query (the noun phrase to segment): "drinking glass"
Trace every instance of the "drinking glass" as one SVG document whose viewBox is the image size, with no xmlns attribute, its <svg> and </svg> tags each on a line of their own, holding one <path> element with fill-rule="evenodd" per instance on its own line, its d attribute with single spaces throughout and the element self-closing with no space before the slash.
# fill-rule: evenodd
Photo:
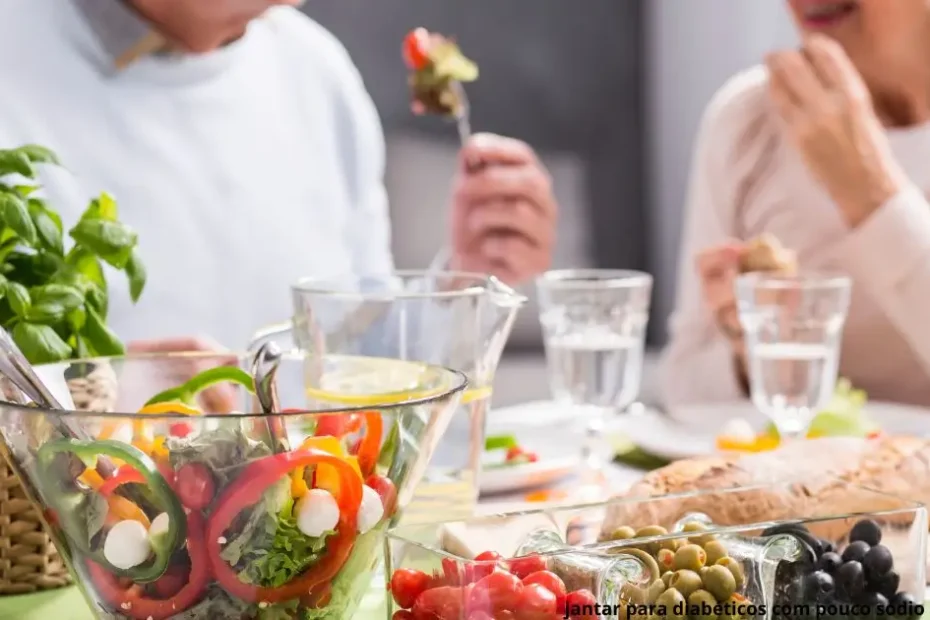
<svg viewBox="0 0 930 620">
<path fill-rule="evenodd" d="M 805 437 L 816 412 L 828 403 L 836 387 L 842 332 L 850 304 L 851 280 L 845 275 L 812 274 L 782 275 L 757 273 L 740 276 L 735 283 L 740 323 L 744 332 L 749 387 L 752 401 L 777 427 L 782 443 Z"/>
<path fill-rule="evenodd" d="M 581 494 L 602 489 L 604 467 L 612 456 L 604 432 L 609 413 L 623 411 L 634 403 L 639 394 L 653 277 L 643 272 L 622 270 L 559 270 L 546 273 L 537 280 L 541 324 L 543 331 L 550 384 L 554 399 L 577 410 L 585 432 L 582 455 L 586 472 Z"/>
</svg>

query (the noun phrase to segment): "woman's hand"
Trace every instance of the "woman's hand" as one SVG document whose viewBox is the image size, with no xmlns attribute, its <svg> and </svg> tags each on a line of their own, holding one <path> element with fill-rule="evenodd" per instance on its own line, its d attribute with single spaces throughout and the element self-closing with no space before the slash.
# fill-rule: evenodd
<svg viewBox="0 0 930 620">
<path fill-rule="evenodd" d="M 748 392 L 748 385 L 745 362 L 745 349 L 742 329 L 739 320 L 734 287 L 736 278 L 739 274 L 740 260 L 746 250 L 745 244 L 734 242 L 701 251 L 696 258 L 696 265 L 705 303 L 713 316 L 719 329 L 729 340 L 733 350 L 736 376 L 744 392 Z"/>
<path fill-rule="evenodd" d="M 839 44 L 825 36 L 815 35 L 807 40 L 801 51 L 785 51 L 772 54 L 765 60 L 770 72 L 771 97 L 811 173 L 820 181 L 839 207 L 848 223 L 855 228 L 908 184 L 906 175 L 894 159 L 884 129 L 874 110 L 870 95 L 861 77 Z"/>
</svg>

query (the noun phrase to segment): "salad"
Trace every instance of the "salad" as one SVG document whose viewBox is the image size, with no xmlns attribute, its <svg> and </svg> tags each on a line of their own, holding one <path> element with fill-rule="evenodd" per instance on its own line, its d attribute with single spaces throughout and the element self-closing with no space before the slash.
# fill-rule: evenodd
<svg viewBox="0 0 930 620">
<path fill-rule="evenodd" d="M 495 435 L 486 437 L 485 442 L 485 452 L 489 457 L 488 461 L 483 464 L 484 469 L 491 469 L 518 466 L 536 462 L 540 459 L 537 454 L 520 445 L 515 437 L 511 435 Z"/>
<path fill-rule="evenodd" d="M 462 83 L 476 81 L 479 73 L 477 66 L 462 54 L 461 50 L 455 42 L 441 35 L 430 32 L 424 28 L 417 28 L 407 35 L 403 43 L 403 56 L 410 73 L 408 81 L 412 98 L 412 108 L 415 114 L 435 114 L 448 117 L 457 117 L 462 113 L 465 104 L 460 87 Z"/>
<path fill-rule="evenodd" d="M 393 428 L 384 441 L 384 421 L 379 411 L 318 415 L 316 424 L 298 446 L 290 449 L 281 437 L 268 438 L 281 428 L 256 417 L 222 420 L 215 428 L 193 423 L 202 412 L 195 406 L 199 392 L 229 381 L 252 391 L 252 378 L 239 368 L 221 367 L 207 370 L 180 386 L 152 397 L 138 414 L 178 414 L 192 418 L 188 423 L 175 416 L 161 433 L 139 419 L 103 426 L 93 439 L 52 439 L 35 451 L 36 481 L 47 508 L 45 516 L 102 617 L 117 620 L 214 619 L 309 620 L 341 618 L 360 601 L 380 556 L 380 535 L 396 511 L 397 492 L 386 471 L 397 445 Z M 105 478 L 97 466 L 102 459 L 116 465 L 115 473 Z M 131 441 L 116 439 L 122 430 L 131 430 Z"/>
<path fill-rule="evenodd" d="M 873 438 L 880 436 L 881 430 L 879 426 L 865 411 L 867 396 L 863 390 L 855 389 L 849 380 L 842 379 L 838 382 L 831 402 L 814 417 L 807 434 L 808 439 L 827 437 L 850 437 Z M 748 421 L 741 419 L 735 419 L 729 421 L 717 438 L 717 448 L 724 451 L 744 451 L 757 452 L 771 450 L 777 448 L 780 442 L 779 434 L 775 425 L 770 423 L 761 433 L 757 433 Z"/>
</svg>

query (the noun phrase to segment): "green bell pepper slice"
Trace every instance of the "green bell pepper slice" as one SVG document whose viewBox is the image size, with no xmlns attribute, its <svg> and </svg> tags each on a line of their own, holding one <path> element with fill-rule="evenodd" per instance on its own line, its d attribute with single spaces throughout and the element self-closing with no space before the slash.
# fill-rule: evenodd
<svg viewBox="0 0 930 620">
<path fill-rule="evenodd" d="M 232 366 L 221 366 L 206 370 L 196 375 L 180 386 L 166 390 L 155 395 L 146 402 L 145 406 L 169 402 L 179 402 L 189 405 L 193 405 L 196 397 L 200 392 L 219 383 L 230 382 L 241 385 L 254 394 L 254 383 L 252 377 L 242 369 Z"/>
<path fill-rule="evenodd" d="M 166 572 L 172 555 L 184 545 L 186 540 L 186 514 L 180 501 L 151 458 L 134 446 L 114 440 L 87 440 L 62 439 L 44 444 L 37 452 L 38 468 L 46 501 L 58 514 L 58 518 L 69 539 L 85 556 L 110 570 L 113 574 L 131 579 L 135 583 L 148 583 L 156 581 Z M 154 557 L 146 563 L 128 570 L 119 569 L 111 565 L 104 556 L 102 547 L 93 549 L 87 535 L 87 515 L 75 510 L 74 493 L 62 488 L 62 471 L 54 467 L 56 455 L 74 455 L 90 465 L 99 456 L 108 456 L 122 461 L 139 473 L 145 481 L 147 494 L 151 496 L 158 509 L 169 516 L 168 531 L 151 538 Z"/>
</svg>

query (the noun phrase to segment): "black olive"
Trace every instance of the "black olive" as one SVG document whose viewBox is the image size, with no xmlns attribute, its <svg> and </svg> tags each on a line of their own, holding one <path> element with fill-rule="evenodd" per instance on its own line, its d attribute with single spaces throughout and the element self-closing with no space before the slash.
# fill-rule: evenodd
<svg viewBox="0 0 930 620">
<path fill-rule="evenodd" d="M 823 553 L 830 553 L 835 551 L 835 545 L 830 541 L 825 539 L 821 539 L 821 548 L 823 549 Z"/>
<path fill-rule="evenodd" d="M 910 619 L 918 617 L 918 603 L 916 599 L 908 593 L 900 592 L 890 599 L 890 604 L 893 609 L 894 616 L 898 618 L 905 618 Z"/>
<path fill-rule="evenodd" d="M 865 570 L 868 581 L 874 581 L 886 574 L 892 569 L 894 564 L 892 555 L 889 549 L 882 545 L 877 545 L 870 548 L 862 561 L 863 567 Z"/>
<path fill-rule="evenodd" d="M 866 607 L 868 616 L 872 618 L 884 616 L 885 609 L 888 605 L 888 600 L 881 594 L 873 592 L 865 592 L 855 599 L 860 606 Z"/>
<path fill-rule="evenodd" d="M 900 582 L 900 576 L 896 571 L 891 570 L 877 580 L 869 582 L 869 589 L 880 593 L 891 600 L 897 592 Z"/>
<path fill-rule="evenodd" d="M 779 534 L 793 533 L 797 532 L 810 533 L 806 526 L 800 523 L 783 523 L 772 526 L 762 531 L 761 536 L 765 537 L 772 536 Z"/>
<path fill-rule="evenodd" d="M 865 584 L 865 575 L 861 564 L 857 561 L 850 561 L 843 564 L 838 568 L 835 577 L 836 583 L 840 590 L 852 600 L 861 593 Z"/>
<path fill-rule="evenodd" d="M 874 546 L 880 544 L 882 537 L 882 530 L 878 523 L 873 520 L 866 519 L 857 522 L 850 532 L 850 541 L 855 542 L 859 541 L 864 542 L 870 546 Z"/>
<path fill-rule="evenodd" d="M 817 568 L 833 575 L 842 563 L 843 561 L 840 555 L 831 551 L 823 554 L 818 561 Z"/>
<path fill-rule="evenodd" d="M 818 570 L 810 574 L 804 579 L 803 590 L 803 596 L 806 601 L 818 601 L 823 600 L 823 597 L 832 593 L 835 587 L 834 580 L 831 575 L 823 571 Z"/>
<path fill-rule="evenodd" d="M 845 562 L 851 562 L 853 561 L 861 563 L 864 559 L 870 548 L 868 544 L 862 541 L 857 541 L 849 544 L 844 550 L 842 554 L 842 560 Z"/>
</svg>

